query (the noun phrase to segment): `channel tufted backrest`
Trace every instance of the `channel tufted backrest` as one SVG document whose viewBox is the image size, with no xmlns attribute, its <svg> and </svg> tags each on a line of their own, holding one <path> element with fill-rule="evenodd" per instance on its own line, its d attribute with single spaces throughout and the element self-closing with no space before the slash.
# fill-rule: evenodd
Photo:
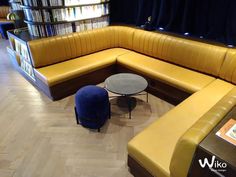
<svg viewBox="0 0 236 177">
<path fill-rule="evenodd" d="M 114 30 L 113 32 L 115 43 L 117 46 L 115 47 L 119 47 L 128 49 L 132 50 L 133 48 L 133 39 L 134 33 L 136 29 L 130 27 L 118 26 L 117 26 L 110 27 Z"/>
<path fill-rule="evenodd" d="M 79 33 L 73 33 L 68 35 L 51 37 L 38 40 L 33 40 L 28 43 L 30 50 L 33 66 L 37 68 L 53 64 L 71 59 L 92 53 L 102 50 L 116 47 L 120 47 L 133 50 L 138 52 L 182 66 L 215 76 L 219 76 L 220 70 L 227 52 L 227 48 L 217 46 L 200 42 L 184 39 L 163 34 L 136 29 L 129 27 L 113 26 L 103 28 Z M 222 78 L 226 77 L 226 80 L 230 80 L 225 75 L 223 70 L 220 77 Z M 228 63 L 224 63 L 224 67 Z M 234 81 L 236 83 L 236 76 Z"/>
<path fill-rule="evenodd" d="M 117 47 L 127 48 L 128 49 L 132 49 L 132 42 L 133 34 L 135 29 L 126 27 L 119 27 L 113 26 L 115 27 L 107 27 L 99 29 L 83 32 L 77 33 L 73 33 L 68 35 L 51 37 L 37 40 L 30 41 L 28 44 L 30 49 L 31 59 L 32 57 L 32 63 L 35 68 L 37 68 L 57 63 L 68 60 L 99 51 L 106 49 Z"/>
<path fill-rule="evenodd" d="M 149 32 L 141 30 L 136 30 L 134 35 L 133 48 L 135 51 L 157 58 L 173 63 L 195 70 L 215 76 L 219 75 L 220 68 L 222 64 L 227 50 L 226 48 L 217 46 L 195 41 L 185 39 L 171 36 L 154 32 Z"/>
<path fill-rule="evenodd" d="M 6 18 L 7 16 L 10 11 L 10 7 L 8 6 L 0 6 L 0 18 Z"/>
<path fill-rule="evenodd" d="M 36 68 L 45 66 L 57 63 L 71 59 L 97 51 L 113 47 L 116 46 L 112 40 L 112 28 L 102 28 L 104 29 L 94 30 L 92 32 L 88 31 L 79 33 L 74 33 L 67 35 L 51 37 L 38 40 L 33 40 L 28 43 L 30 50 L 33 66 Z"/>
<path fill-rule="evenodd" d="M 219 74 L 220 78 L 221 78 L 225 80 L 233 83 L 236 84 L 236 49 L 229 49 L 227 53 L 224 61 L 220 71 L 220 76 Z"/>
</svg>

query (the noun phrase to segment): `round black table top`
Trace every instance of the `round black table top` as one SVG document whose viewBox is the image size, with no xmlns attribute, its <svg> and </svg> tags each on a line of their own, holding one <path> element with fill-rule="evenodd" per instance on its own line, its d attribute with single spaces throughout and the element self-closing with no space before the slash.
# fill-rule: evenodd
<svg viewBox="0 0 236 177">
<path fill-rule="evenodd" d="M 116 74 L 109 77 L 105 80 L 105 88 L 109 91 L 113 93 L 121 95 L 126 96 L 137 94 L 143 91 L 147 88 L 148 84 L 147 80 L 141 76 L 137 75 L 138 74 L 124 73 L 119 73 L 121 74 Z"/>
</svg>

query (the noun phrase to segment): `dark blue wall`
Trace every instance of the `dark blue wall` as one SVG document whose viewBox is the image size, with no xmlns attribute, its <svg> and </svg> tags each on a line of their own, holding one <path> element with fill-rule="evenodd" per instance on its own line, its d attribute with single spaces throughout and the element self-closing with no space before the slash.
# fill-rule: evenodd
<svg viewBox="0 0 236 177">
<path fill-rule="evenodd" d="M 188 33 L 192 36 L 199 37 L 212 40 L 217 41 L 224 43 L 228 45 L 236 45 L 236 0 L 111 0 L 111 22 L 131 24 L 139 26 L 144 24 L 149 16 L 152 16 L 151 24 L 153 28 L 157 30 L 163 28 L 164 30 L 181 34 Z"/>
<path fill-rule="evenodd" d="M 8 2 L 8 0 L 0 0 L 0 6 L 6 5 L 10 4 Z"/>
</svg>

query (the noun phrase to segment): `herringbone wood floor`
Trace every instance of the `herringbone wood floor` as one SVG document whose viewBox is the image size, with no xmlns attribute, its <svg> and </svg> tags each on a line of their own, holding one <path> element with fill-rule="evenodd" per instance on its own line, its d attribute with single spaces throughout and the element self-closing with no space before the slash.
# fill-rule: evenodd
<svg viewBox="0 0 236 177">
<path fill-rule="evenodd" d="M 131 177 L 126 163 L 127 155 L 126 147 L 129 140 L 136 134 L 153 121 L 172 108 L 173 106 L 151 95 L 149 97 L 149 103 L 145 103 L 145 96 L 138 96 L 136 108 L 132 111 L 132 120 L 128 119 L 127 109 L 116 105 L 112 105 L 112 119 L 108 121 L 102 129 L 100 133 L 86 129 L 80 126 L 76 125 L 73 108 L 74 104 L 74 97 L 71 96 L 59 101 L 53 102 L 29 83 L 12 67 L 7 54 L 6 47 L 9 41 L 0 40 L 0 177 Z M 117 103 L 114 99 L 110 102 Z"/>
</svg>

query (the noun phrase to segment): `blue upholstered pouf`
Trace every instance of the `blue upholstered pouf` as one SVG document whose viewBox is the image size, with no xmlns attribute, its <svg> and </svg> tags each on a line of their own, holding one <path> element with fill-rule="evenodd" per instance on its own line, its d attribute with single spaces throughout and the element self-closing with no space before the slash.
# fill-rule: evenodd
<svg viewBox="0 0 236 177">
<path fill-rule="evenodd" d="M 80 124 L 85 127 L 93 129 L 98 129 L 100 132 L 100 129 L 104 124 L 109 117 L 110 119 L 110 105 L 109 101 L 108 92 L 104 89 L 100 87 L 90 85 L 82 88 L 78 90 L 75 96 L 75 110 L 77 123 Z"/>
</svg>

